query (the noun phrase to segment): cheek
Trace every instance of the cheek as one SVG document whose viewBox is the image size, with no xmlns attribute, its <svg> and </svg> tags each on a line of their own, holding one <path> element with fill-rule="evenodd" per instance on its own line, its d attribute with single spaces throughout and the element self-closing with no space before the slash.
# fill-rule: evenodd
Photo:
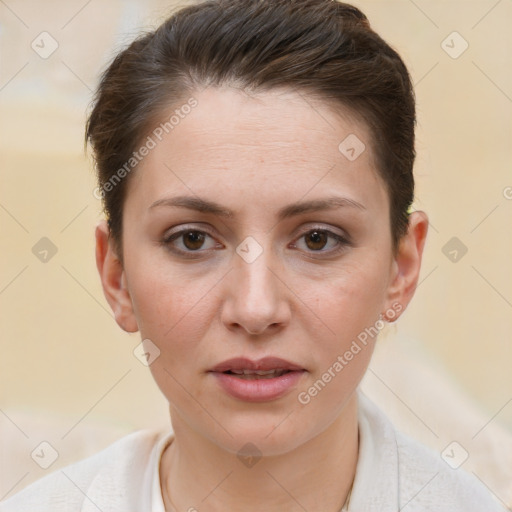
<svg viewBox="0 0 512 512">
<path fill-rule="evenodd" d="M 387 277 L 383 265 L 369 259 L 360 258 L 359 262 L 345 265 L 342 269 L 336 272 L 332 272 L 328 279 L 323 279 L 322 285 L 310 288 L 310 296 L 315 298 L 313 303 L 318 316 L 326 328 L 327 340 L 333 340 L 332 345 L 339 349 L 346 343 L 359 335 L 364 329 L 373 325 L 377 321 L 385 300 Z M 324 284 L 328 282 L 328 287 Z"/>
<path fill-rule="evenodd" d="M 157 385 L 170 402 L 179 404 L 181 408 L 186 409 L 190 396 L 183 387 L 190 388 L 190 375 L 198 369 L 198 362 L 202 361 L 204 349 L 201 343 L 211 323 L 212 312 L 216 309 L 212 302 L 215 298 L 213 293 L 209 293 L 215 281 L 210 284 L 210 279 L 187 279 L 169 270 L 168 266 L 159 268 L 157 265 L 143 264 L 131 268 L 130 290 L 135 314 L 138 324 L 141 338 L 151 340 L 159 350 L 159 355 L 150 366 L 150 370 Z"/>
<path fill-rule="evenodd" d="M 158 345 L 167 345 L 172 342 L 175 346 L 186 342 L 190 346 L 208 324 L 214 294 L 210 293 L 215 283 L 214 276 L 209 276 L 199 279 L 188 278 L 166 265 L 146 263 L 130 267 L 128 274 L 130 276 L 129 287 L 133 306 L 141 334 L 145 338 L 151 339 Z"/>
<path fill-rule="evenodd" d="M 366 371 L 372 355 L 377 337 L 384 324 L 379 319 L 384 296 L 384 280 L 377 266 L 370 273 L 368 266 L 353 266 L 346 268 L 331 279 L 329 287 L 315 296 L 315 308 L 322 323 L 327 328 L 317 331 L 316 348 L 314 352 L 316 359 L 311 377 L 297 392 L 297 399 L 308 418 L 323 418 L 315 427 L 320 431 L 334 420 L 356 388 Z"/>
</svg>

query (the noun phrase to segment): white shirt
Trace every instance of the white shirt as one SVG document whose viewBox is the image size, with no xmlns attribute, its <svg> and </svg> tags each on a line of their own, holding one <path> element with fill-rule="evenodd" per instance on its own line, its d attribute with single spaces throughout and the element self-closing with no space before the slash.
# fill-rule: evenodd
<svg viewBox="0 0 512 512">
<path fill-rule="evenodd" d="M 349 512 L 482 512 L 505 512 L 505 508 L 494 499 L 481 482 L 461 469 L 453 469 L 435 452 L 397 431 L 381 410 L 358 390 L 359 407 L 358 414 L 360 444 L 356 472 L 350 498 Z M 38 481 L 0 504 L 0 512 L 149 512 L 165 512 L 160 484 L 159 471 L 160 458 L 165 448 L 173 439 L 173 432 L 138 431 L 119 440 L 97 454 L 57 471 Z"/>
<path fill-rule="evenodd" d="M 169 445 L 173 438 L 172 432 L 163 436 L 162 436 L 153 449 L 148 468 L 148 478 L 147 480 L 148 484 L 145 489 L 142 489 L 142 494 L 149 498 L 147 505 L 144 509 L 153 512 L 165 512 L 165 509 L 162 496 L 162 490 L 160 482 L 160 459 L 166 447 Z"/>
</svg>

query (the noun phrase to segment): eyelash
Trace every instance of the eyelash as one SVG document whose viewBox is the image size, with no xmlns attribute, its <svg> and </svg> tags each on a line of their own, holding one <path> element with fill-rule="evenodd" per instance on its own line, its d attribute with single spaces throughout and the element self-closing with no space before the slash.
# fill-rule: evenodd
<svg viewBox="0 0 512 512">
<path fill-rule="evenodd" d="M 336 240 L 337 244 L 336 248 L 328 250 L 308 251 L 309 255 L 314 257 L 317 255 L 326 255 L 333 256 L 338 254 L 354 244 L 347 238 L 328 229 L 319 227 L 312 227 L 299 235 L 292 244 L 292 247 L 296 247 L 296 242 L 309 234 L 316 231 L 325 234 L 330 238 Z M 209 252 L 217 249 L 209 249 L 205 250 L 199 249 L 195 251 L 191 250 L 185 251 L 172 246 L 172 242 L 178 239 L 184 235 L 191 232 L 206 235 L 213 239 L 214 237 L 207 231 L 194 228 L 186 228 L 171 234 L 164 237 L 161 243 L 168 250 L 182 256 L 192 259 L 201 257 L 205 252 Z"/>
</svg>

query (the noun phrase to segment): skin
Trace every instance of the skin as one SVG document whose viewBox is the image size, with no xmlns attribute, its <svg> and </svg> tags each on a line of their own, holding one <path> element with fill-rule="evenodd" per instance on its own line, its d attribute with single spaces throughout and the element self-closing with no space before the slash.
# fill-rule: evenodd
<svg viewBox="0 0 512 512">
<path fill-rule="evenodd" d="M 184 511 L 194 507 L 202 511 L 238 510 L 259 511 L 263 502 L 267 511 L 340 510 L 354 479 L 358 455 L 357 398 L 355 391 L 368 366 L 376 336 L 307 404 L 299 403 L 298 393 L 309 389 L 365 329 L 376 324 L 380 314 L 393 311 L 395 321 L 406 308 L 417 284 L 429 220 L 423 211 L 412 212 L 408 233 L 402 238 L 397 255 L 393 256 L 387 190 L 375 167 L 369 130 L 346 109 L 335 112 L 326 104 L 285 89 L 250 96 L 235 88 L 208 88 L 194 94 L 199 105 L 147 155 L 130 178 L 123 213 L 123 263 L 119 259 L 104 221 L 96 228 L 97 264 L 104 291 L 118 324 L 128 332 L 140 331 L 142 339 L 150 339 L 161 352 L 149 368 L 168 401 L 175 438 L 162 457 L 160 474 L 166 507 Z M 208 371 L 215 365 L 236 355 L 256 359 L 271 355 L 286 359 L 305 368 L 297 388 L 282 398 L 264 403 L 248 403 L 227 395 Z M 286 205 L 333 196 L 344 197 L 360 203 L 364 208 L 349 206 L 306 212 L 278 221 L 277 212 Z M 156 201 L 177 196 L 190 196 L 216 202 L 233 211 L 230 217 L 167 205 L 151 206 Z M 350 162 L 337 147 L 350 134 L 355 134 L 367 147 L 358 158 Z M 203 247 L 180 238 L 165 244 L 165 236 L 184 228 L 207 231 Z M 249 235 L 261 246 L 262 253 L 249 264 L 235 250 Z M 236 454 L 248 441 L 256 446 L 263 457 L 250 468 Z M 348 244 L 340 245 L 335 238 L 311 235 L 316 227 L 350 238 Z M 171 250 L 192 253 L 192 259 Z"/>
</svg>

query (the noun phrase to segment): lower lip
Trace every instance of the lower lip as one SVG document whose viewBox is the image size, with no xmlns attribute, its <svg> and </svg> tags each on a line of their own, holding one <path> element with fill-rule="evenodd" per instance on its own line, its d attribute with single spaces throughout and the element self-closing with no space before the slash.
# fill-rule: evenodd
<svg viewBox="0 0 512 512">
<path fill-rule="evenodd" d="M 291 371 L 279 377 L 249 380 L 237 377 L 231 374 L 216 372 L 212 372 L 223 389 L 229 394 L 235 398 L 250 402 L 262 402 L 275 400 L 285 395 L 295 388 L 304 371 Z"/>
</svg>

